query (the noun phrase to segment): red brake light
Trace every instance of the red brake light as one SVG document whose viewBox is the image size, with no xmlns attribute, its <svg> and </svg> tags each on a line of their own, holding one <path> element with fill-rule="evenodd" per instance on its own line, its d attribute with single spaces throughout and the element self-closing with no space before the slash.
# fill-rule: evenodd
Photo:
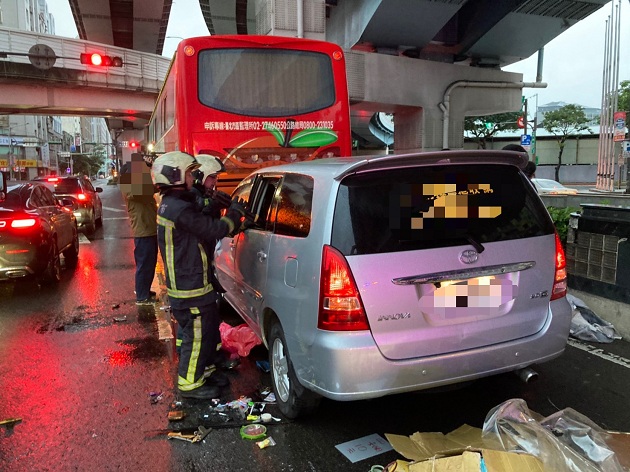
<svg viewBox="0 0 630 472">
<path fill-rule="evenodd" d="M 567 295 L 567 281 L 566 260 L 564 250 L 557 232 L 555 238 L 556 245 L 555 264 L 555 273 L 554 282 L 550 299 L 551 300 L 559 299 Z"/>
<path fill-rule="evenodd" d="M 50 182 L 58 182 L 59 180 L 59 179 L 55 177 L 50 177 L 52 178 L 47 178 L 47 181 Z"/>
<path fill-rule="evenodd" d="M 325 245 L 323 250 L 320 289 L 320 302 L 318 322 L 318 329 L 337 331 L 369 330 L 369 325 L 357 287 L 347 262 L 341 253 L 332 247 Z"/>
<path fill-rule="evenodd" d="M 77 199 L 81 201 L 85 201 L 87 200 L 87 196 L 85 194 L 81 193 L 77 195 Z"/>
<path fill-rule="evenodd" d="M 11 225 L 12 228 L 26 228 L 35 226 L 36 222 L 37 222 L 36 219 L 32 218 L 25 218 L 23 219 L 18 219 L 12 220 Z"/>
</svg>

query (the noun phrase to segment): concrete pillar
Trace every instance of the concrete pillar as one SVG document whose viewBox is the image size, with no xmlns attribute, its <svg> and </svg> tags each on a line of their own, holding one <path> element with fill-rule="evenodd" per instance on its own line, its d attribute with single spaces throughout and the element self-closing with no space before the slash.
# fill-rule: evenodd
<svg viewBox="0 0 630 472">
<path fill-rule="evenodd" d="M 422 108 L 410 108 L 395 112 L 394 117 L 394 141 L 395 153 L 399 154 L 407 152 L 420 151 L 423 149 L 423 118 L 424 114 Z"/>
</svg>

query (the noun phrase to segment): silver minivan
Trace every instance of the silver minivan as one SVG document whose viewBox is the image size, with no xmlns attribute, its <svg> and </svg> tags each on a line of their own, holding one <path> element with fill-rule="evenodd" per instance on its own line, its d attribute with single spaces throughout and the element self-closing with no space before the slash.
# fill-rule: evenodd
<svg viewBox="0 0 630 472">
<path fill-rule="evenodd" d="M 282 413 L 290 419 L 313 411 L 322 396 L 336 400 L 357 400 L 447 385 L 520 369 L 555 358 L 564 351 L 569 332 L 571 309 L 565 297 L 567 288 L 564 253 L 550 216 L 530 181 L 522 172 L 527 156 L 512 151 L 448 151 L 379 157 L 322 159 L 256 170 L 235 189 L 234 196 L 245 199 L 258 219 L 255 227 L 221 241 L 216 254 L 217 277 L 227 292 L 224 296 L 268 347 L 273 386 Z"/>
</svg>

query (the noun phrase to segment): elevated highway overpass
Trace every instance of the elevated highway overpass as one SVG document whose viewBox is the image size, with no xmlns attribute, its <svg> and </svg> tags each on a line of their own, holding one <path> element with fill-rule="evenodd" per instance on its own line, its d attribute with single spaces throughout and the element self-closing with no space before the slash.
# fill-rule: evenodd
<svg viewBox="0 0 630 472">
<path fill-rule="evenodd" d="M 545 84 L 523 84 L 521 74 L 503 72 L 501 68 L 533 54 L 566 29 L 602 7 L 608 0 L 329 0 L 199 0 L 199 11 L 211 32 L 217 34 L 268 34 L 301 36 L 337 42 L 346 50 L 354 133 L 367 142 L 374 136 L 372 116 L 377 112 L 393 112 L 396 125 L 394 139 L 397 150 L 456 148 L 463 146 L 463 120 L 465 116 L 513 111 L 520 108 L 523 87 Z M 91 114 L 123 120 L 141 128 L 152 108 L 152 103 L 168 66 L 168 59 L 151 53 L 161 53 L 171 4 L 171 0 L 112 0 L 105 2 L 69 0 L 80 38 L 96 42 L 109 53 L 125 57 L 125 67 L 92 72 L 72 59 L 96 44 L 58 38 L 59 55 L 70 59 L 61 59 L 48 71 L 35 70 L 26 57 L 0 58 L 0 113 Z M 23 53 L 32 45 L 24 38 Z M 2 36 L 18 34 L 0 30 Z M 0 52 L 8 46 L 0 42 Z"/>
</svg>

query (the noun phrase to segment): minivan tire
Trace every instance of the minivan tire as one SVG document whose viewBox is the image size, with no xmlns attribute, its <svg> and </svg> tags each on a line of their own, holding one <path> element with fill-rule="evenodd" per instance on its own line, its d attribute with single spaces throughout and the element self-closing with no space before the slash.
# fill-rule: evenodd
<svg viewBox="0 0 630 472">
<path fill-rule="evenodd" d="M 298 380 L 291 361 L 283 331 L 279 321 L 274 321 L 270 329 L 268 341 L 269 351 L 269 360 L 271 371 L 272 382 L 277 402 L 280 410 L 285 417 L 292 419 L 312 413 L 317 407 L 321 400 L 320 396 L 304 387 Z"/>
</svg>

